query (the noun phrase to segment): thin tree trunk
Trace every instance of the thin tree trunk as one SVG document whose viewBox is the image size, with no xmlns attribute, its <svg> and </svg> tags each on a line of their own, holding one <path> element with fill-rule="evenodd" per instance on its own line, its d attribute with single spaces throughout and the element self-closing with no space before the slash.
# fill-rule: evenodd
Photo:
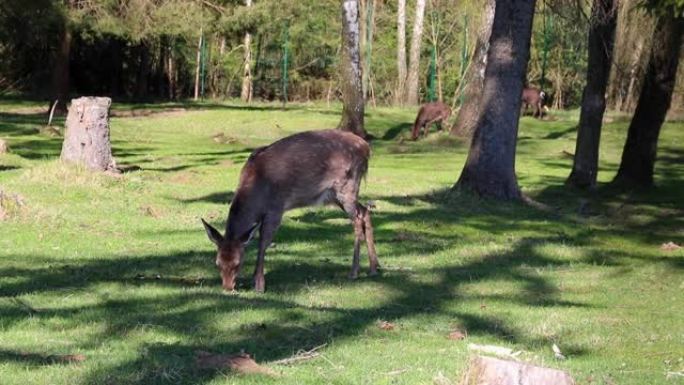
<svg viewBox="0 0 684 385">
<path fill-rule="evenodd" d="M 364 128 L 364 102 L 362 84 L 362 73 L 360 53 L 359 28 L 359 4 L 358 0 L 342 0 L 342 46 L 341 53 L 340 70 L 343 105 L 342 117 L 337 129 L 350 131 L 363 138 L 367 138 L 367 134 Z"/>
<path fill-rule="evenodd" d="M 112 96 L 118 96 L 122 93 L 121 80 L 121 75 L 123 66 L 122 63 L 122 45 L 121 41 L 117 38 L 112 38 L 109 43 L 109 49 L 111 53 L 111 59 L 110 88 Z"/>
<path fill-rule="evenodd" d="M 409 64 L 406 88 L 406 103 L 410 105 L 416 105 L 419 101 L 419 78 L 420 52 L 422 40 L 424 14 L 425 12 L 426 0 L 416 0 L 416 8 L 409 57 Z"/>
<path fill-rule="evenodd" d="M 169 100 L 175 99 L 176 93 L 175 70 L 173 52 L 173 44 L 172 40 L 167 48 L 167 65 L 166 72 L 168 84 L 168 94 Z"/>
<path fill-rule="evenodd" d="M 52 79 L 53 93 L 52 100 L 58 100 L 57 111 L 66 112 L 67 100 L 70 84 L 70 55 L 72 39 L 72 35 L 70 29 L 65 23 L 61 32 L 60 41 L 55 61 L 55 68 Z"/>
<path fill-rule="evenodd" d="M 483 19 L 477 34 L 474 56 L 468 69 L 466 79 L 461 79 L 462 82 L 467 81 L 464 91 L 464 102 L 460 108 L 455 122 L 450 131 L 451 134 L 466 137 L 470 137 L 475 129 L 479 118 L 482 106 L 482 94 L 484 86 L 484 78 L 490 37 L 494 20 L 496 3 L 495 0 L 486 0 L 486 7 L 483 15 Z"/>
<path fill-rule="evenodd" d="M 507 200 L 522 198 L 515 173 L 515 163 L 516 143 L 523 85 L 530 53 L 530 42 L 535 4 L 535 0 L 497 0 L 485 73 L 484 89 L 482 98 L 483 106 L 475 131 L 465 166 L 455 187 L 470 190 L 480 195 Z"/>
<path fill-rule="evenodd" d="M 246 32 L 244 38 L 244 65 L 242 86 L 241 93 L 241 99 L 246 102 L 251 102 L 252 96 L 252 84 L 251 61 L 251 34 L 248 32 Z M 246 7 L 252 7 L 252 0 L 245 0 Z"/>
<path fill-rule="evenodd" d="M 201 62 L 201 52 L 203 40 L 203 28 L 200 29 L 200 34 L 197 48 L 196 59 L 195 79 L 194 90 L 194 100 L 197 101 L 199 97 L 200 70 Z"/>
<path fill-rule="evenodd" d="M 142 100 L 147 98 L 148 90 L 148 81 L 150 69 L 150 60 L 149 49 L 146 42 L 143 40 L 137 48 L 139 55 L 138 69 L 136 78 L 136 82 L 135 95 L 138 100 Z"/>
<path fill-rule="evenodd" d="M 614 35 L 616 26 L 617 12 L 612 0 L 594 0 L 588 40 L 588 60 L 586 77 L 587 81 L 584 90 L 580 115 L 573 168 L 566 183 L 580 188 L 591 188 L 596 185 L 598 169 L 599 146 L 602 122 L 606 104 L 605 95 L 610 73 L 613 53 Z"/>
<path fill-rule="evenodd" d="M 397 68 L 398 72 L 397 85 L 395 92 L 395 104 L 403 105 L 405 102 L 405 97 L 406 93 L 405 88 L 407 73 L 406 48 L 406 34 L 405 30 L 406 24 L 406 15 L 405 11 L 406 7 L 406 0 L 398 0 L 397 32 Z"/>
<path fill-rule="evenodd" d="M 657 16 L 653 42 L 644 81 L 638 103 L 628 131 L 628 136 L 624 147 L 621 163 L 617 174 L 613 182 L 641 187 L 651 187 L 653 183 L 654 165 L 656 157 L 658 139 L 660 130 L 671 103 L 676 77 L 684 28 L 684 17 L 675 18 L 674 12 L 663 12 Z"/>
<path fill-rule="evenodd" d="M 365 6 L 365 19 L 361 21 L 361 25 L 365 25 L 365 42 L 362 46 L 364 55 L 363 82 L 363 93 L 366 100 L 370 97 L 372 87 L 371 80 L 372 82 L 371 74 L 372 56 L 373 38 L 375 22 L 375 0 L 367 0 Z"/>
</svg>

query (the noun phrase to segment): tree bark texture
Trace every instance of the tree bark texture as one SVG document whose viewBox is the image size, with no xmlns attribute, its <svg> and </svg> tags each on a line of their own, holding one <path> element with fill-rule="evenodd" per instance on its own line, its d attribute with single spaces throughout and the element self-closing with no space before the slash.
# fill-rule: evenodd
<svg viewBox="0 0 684 385">
<path fill-rule="evenodd" d="M 106 97 L 82 97 L 77 99 L 73 99 L 67 116 L 65 137 L 61 153 L 61 159 L 67 162 L 81 164 L 93 171 L 103 171 L 118 172 L 111 150 L 109 123 L 109 109 L 111 105 L 111 99 Z"/>
<path fill-rule="evenodd" d="M 526 363 L 485 356 L 477 356 L 472 358 L 460 384 L 465 385 L 478 385 L 482 384 L 493 385 L 544 385 L 548 384 L 559 385 L 574 385 L 575 383 L 571 376 L 567 373 L 560 370 L 531 365 Z"/>
<path fill-rule="evenodd" d="M 241 99 L 246 102 L 251 102 L 252 98 L 252 83 L 251 60 L 251 34 L 248 32 L 246 32 L 244 38 L 244 61 L 243 76 L 241 94 Z M 245 0 L 246 7 L 252 7 L 252 0 Z"/>
<path fill-rule="evenodd" d="M 450 131 L 450 134 L 465 137 L 471 137 L 476 125 L 481 111 L 482 101 L 482 93 L 484 85 L 484 77 L 487 60 L 487 55 L 494 17 L 496 4 L 495 0 L 486 0 L 486 6 L 482 22 L 477 34 L 474 56 L 470 63 L 466 77 L 467 80 L 461 78 L 461 81 L 467 81 L 464 91 L 464 100 L 463 104 L 460 108 L 455 122 Z"/>
<path fill-rule="evenodd" d="M 397 85 L 395 92 L 395 104 L 403 105 L 405 101 L 406 90 L 405 89 L 407 73 L 406 48 L 406 33 L 405 29 L 406 25 L 406 0 L 398 0 L 397 21 L 397 68 L 398 72 Z"/>
<path fill-rule="evenodd" d="M 522 197 L 517 182 L 515 167 L 516 142 L 521 103 L 521 98 L 530 52 L 530 43 L 535 4 L 535 0 L 497 0 L 487 60 L 482 101 L 482 112 L 479 117 L 471 144 L 467 160 L 456 187 L 470 190 L 482 196 L 505 200 L 516 200 Z"/>
<path fill-rule="evenodd" d="M 684 28 L 684 17 L 676 18 L 673 13 L 667 13 L 663 12 L 657 16 L 654 38 L 646 71 L 644 82 L 636 109 L 628 130 L 628 136 L 624 147 L 620 166 L 614 182 L 622 183 L 639 187 L 651 187 L 653 183 L 653 178 L 659 133 L 671 103 L 676 77 Z"/>
<path fill-rule="evenodd" d="M 52 76 L 53 100 L 58 100 L 57 111 L 66 112 L 66 106 L 70 83 L 70 57 L 72 38 L 72 34 L 69 28 L 65 23 L 61 32 L 60 43 L 56 53 L 55 64 L 55 68 Z"/>
<path fill-rule="evenodd" d="M 599 147 L 602 122 L 606 104 L 605 96 L 612 63 L 614 38 L 617 16 L 617 9 L 613 0 L 594 0 L 588 40 L 588 62 L 586 76 L 586 83 L 583 94 L 573 167 L 566 183 L 581 188 L 592 188 L 596 185 L 598 169 Z"/>
<path fill-rule="evenodd" d="M 338 127 L 339 129 L 352 132 L 365 139 L 367 136 L 364 126 L 364 101 L 362 83 L 362 74 L 360 54 L 359 25 L 359 5 L 358 0 L 342 0 L 342 43 L 340 69 L 343 106 L 342 117 Z"/>
<path fill-rule="evenodd" d="M 406 103 L 410 105 L 415 105 L 419 103 L 419 78 L 420 54 L 422 39 L 424 15 L 425 12 L 426 0 L 417 0 L 414 21 L 409 57 L 409 65 L 406 86 Z"/>
</svg>

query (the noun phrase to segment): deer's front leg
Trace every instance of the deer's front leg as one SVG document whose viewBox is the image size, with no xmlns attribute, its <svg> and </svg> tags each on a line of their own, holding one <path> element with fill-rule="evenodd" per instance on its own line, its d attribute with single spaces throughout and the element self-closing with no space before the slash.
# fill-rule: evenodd
<svg viewBox="0 0 684 385">
<path fill-rule="evenodd" d="M 260 232 L 259 247 L 255 269 L 253 277 L 255 291 L 261 293 L 265 291 L 265 279 L 264 272 L 265 254 L 266 250 L 271 243 L 274 235 L 281 221 L 282 214 L 279 215 L 265 216 L 260 228 Z"/>
</svg>

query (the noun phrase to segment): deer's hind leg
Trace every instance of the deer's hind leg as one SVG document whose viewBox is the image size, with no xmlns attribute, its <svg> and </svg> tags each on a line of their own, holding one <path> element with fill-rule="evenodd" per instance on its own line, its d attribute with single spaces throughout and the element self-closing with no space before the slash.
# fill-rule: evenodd
<svg viewBox="0 0 684 385">
<path fill-rule="evenodd" d="M 364 233 L 368 250 L 369 264 L 370 269 L 369 274 L 371 275 L 375 275 L 379 272 L 377 270 L 379 266 L 377 255 L 375 248 L 374 239 L 374 233 L 372 224 L 371 220 L 370 209 L 359 204 L 357 204 L 358 208 L 356 209 L 362 212 Z"/>
<path fill-rule="evenodd" d="M 364 206 L 358 203 L 358 182 L 355 186 L 351 186 L 338 190 L 336 199 L 337 203 L 348 215 L 351 219 L 355 235 L 354 252 L 351 270 L 349 274 L 349 279 L 357 279 L 360 269 L 360 244 L 365 239 L 368 250 L 370 269 L 370 274 L 373 275 L 377 274 L 378 262 L 375 247 L 373 230 L 370 215 L 370 210 Z"/>
</svg>

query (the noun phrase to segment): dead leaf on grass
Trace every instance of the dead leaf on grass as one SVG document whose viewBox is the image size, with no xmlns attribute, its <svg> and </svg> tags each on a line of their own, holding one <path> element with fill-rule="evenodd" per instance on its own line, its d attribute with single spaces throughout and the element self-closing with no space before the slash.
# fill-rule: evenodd
<svg viewBox="0 0 684 385">
<path fill-rule="evenodd" d="M 671 242 L 664 243 L 660 246 L 661 250 L 666 251 L 673 251 L 678 250 L 682 248 L 682 246 L 670 241 Z"/>
<path fill-rule="evenodd" d="M 223 133 L 216 133 L 216 134 L 212 136 L 213 140 L 217 143 L 224 144 L 228 144 L 237 142 L 237 139 L 233 137 L 226 135 Z"/>
<path fill-rule="evenodd" d="M 395 329 L 395 325 L 392 323 L 387 321 L 381 320 L 380 322 L 379 320 L 378 326 L 380 329 L 388 331 L 393 330 Z"/>
<path fill-rule="evenodd" d="M 229 369 L 244 374 L 258 374 L 275 375 L 275 372 L 268 368 L 258 365 L 248 353 L 240 353 L 235 355 L 215 354 L 203 351 L 198 351 L 196 354 L 196 366 L 201 369 Z"/>
<path fill-rule="evenodd" d="M 448 336 L 448 339 L 453 340 L 464 340 L 467 336 L 467 332 L 465 332 L 465 333 L 459 330 L 455 330 L 451 332 L 450 332 Z"/>
<path fill-rule="evenodd" d="M 145 205 L 140 207 L 140 211 L 141 211 L 143 215 L 148 216 L 155 218 L 160 218 L 162 215 L 161 210 L 153 206 L 149 205 Z"/>
</svg>

